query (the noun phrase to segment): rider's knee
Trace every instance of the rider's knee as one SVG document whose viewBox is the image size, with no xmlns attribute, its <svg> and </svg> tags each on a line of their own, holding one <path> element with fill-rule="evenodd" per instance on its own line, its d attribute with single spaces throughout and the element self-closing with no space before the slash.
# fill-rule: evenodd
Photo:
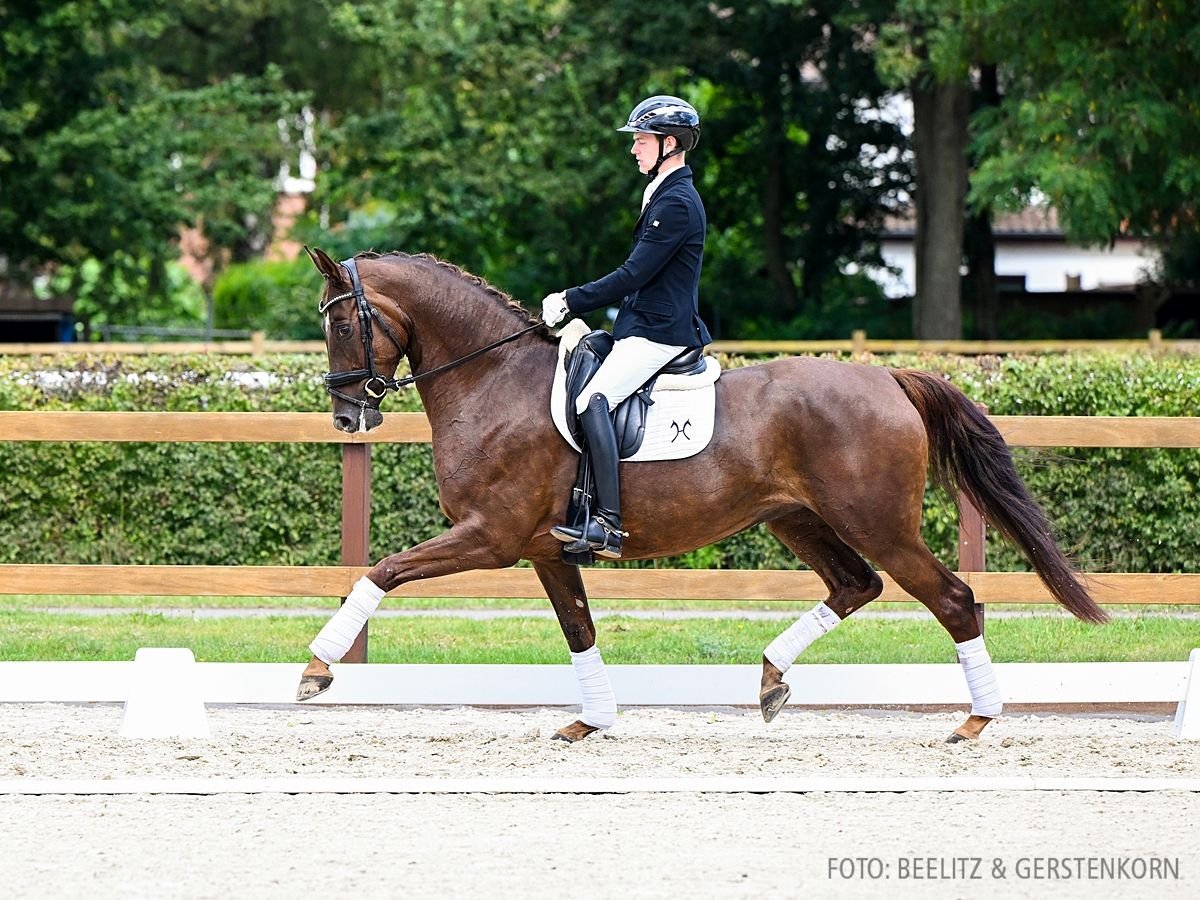
<svg viewBox="0 0 1200 900">
<path fill-rule="evenodd" d="M 576 410 L 577 414 L 582 415 L 590 409 L 600 410 L 601 408 L 606 414 L 611 411 L 611 406 L 606 395 L 602 393 L 597 392 L 589 395 L 585 393 L 580 395 L 576 403 Z"/>
</svg>

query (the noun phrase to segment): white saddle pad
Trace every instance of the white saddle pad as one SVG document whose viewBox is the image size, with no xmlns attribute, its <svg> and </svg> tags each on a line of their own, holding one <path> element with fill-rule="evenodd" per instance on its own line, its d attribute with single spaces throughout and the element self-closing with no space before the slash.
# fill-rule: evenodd
<svg viewBox="0 0 1200 900">
<path fill-rule="evenodd" d="M 720 375 L 720 366 L 716 359 L 705 356 L 705 372 L 695 375 L 662 375 L 657 378 L 651 397 L 653 404 L 648 408 L 644 438 L 639 450 L 622 462 L 657 461 L 687 458 L 701 452 L 709 444 L 714 430 L 715 408 L 715 383 Z M 567 324 L 558 334 L 559 342 L 558 360 L 551 391 L 551 415 L 560 434 L 575 451 L 581 450 L 571 435 L 566 420 L 566 354 L 590 331 L 585 323 L 576 319 Z"/>
</svg>

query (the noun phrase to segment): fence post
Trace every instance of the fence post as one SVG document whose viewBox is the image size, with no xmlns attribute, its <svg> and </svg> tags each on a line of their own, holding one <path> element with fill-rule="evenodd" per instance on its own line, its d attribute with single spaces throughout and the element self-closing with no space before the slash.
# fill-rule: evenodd
<svg viewBox="0 0 1200 900">
<path fill-rule="evenodd" d="M 982 515 L 963 492 L 959 490 L 957 498 L 959 513 L 959 536 L 958 541 L 959 563 L 958 568 L 960 572 L 986 572 L 986 522 Z M 976 609 L 977 621 L 982 635 L 985 627 L 985 605 L 977 602 Z M 987 414 L 986 404 L 975 404 L 983 414 Z"/>
<path fill-rule="evenodd" d="M 866 353 L 866 344 L 867 336 L 865 330 L 859 329 L 852 330 L 851 342 L 852 346 L 851 351 L 854 356 L 859 356 Z"/>
<path fill-rule="evenodd" d="M 342 445 L 342 497 L 341 562 L 347 566 L 370 566 L 369 548 L 371 459 L 370 450 L 371 445 L 367 443 L 347 443 Z M 358 663 L 367 663 L 368 627 L 366 623 L 341 662 Z"/>
</svg>

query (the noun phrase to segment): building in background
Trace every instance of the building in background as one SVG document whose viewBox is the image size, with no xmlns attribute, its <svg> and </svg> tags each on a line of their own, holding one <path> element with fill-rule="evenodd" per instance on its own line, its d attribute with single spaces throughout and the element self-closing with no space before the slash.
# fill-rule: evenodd
<svg viewBox="0 0 1200 900">
<path fill-rule="evenodd" d="M 1052 208 L 1030 208 L 1020 213 L 998 215 L 992 224 L 996 250 L 995 272 L 1001 290 L 1009 291 L 1059 293 L 1080 291 L 1133 292 L 1137 284 L 1148 280 L 1157 260 L 1153 252 L 1140 239 L 1118 239 L 1111 248 L 1087 248 L 1070 245 L 1059 226 L 1057 212 Z M 892 216 L 887 219 L 881 242 L 882 257 L 889 270 L 876 270 L 870 273 L 892 299 L 912 297 L 915 287 L 914 255 L 915 217 Z"/>
<path fill-rule="evenodd" d="M 75 327 L 72 298 L 64 297 L 39 298 L 28 287 L 17 280 L 7 278 L 7 260 L 0 255 L 0 343 L 22 343 L 69 342 L 75 340 Z"/>
</svg>

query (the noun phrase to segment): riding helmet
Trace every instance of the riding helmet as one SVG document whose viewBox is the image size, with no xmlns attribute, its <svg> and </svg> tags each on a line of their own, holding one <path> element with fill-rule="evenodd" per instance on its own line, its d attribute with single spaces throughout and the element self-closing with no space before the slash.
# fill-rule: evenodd
<svg viewBox="0 0 1200 900">
<path fill-rule="evenodd" d="M 680 152 L 690 151 L 698 144 L 700 133 L 700 116 L 693 106 L 680 98 L 667 95 L 655 95 L 640 102 L 630 114 L 626 125 L 617 130 L 623 132 L 639 132 L 676 137 Z"/>
</svg>

